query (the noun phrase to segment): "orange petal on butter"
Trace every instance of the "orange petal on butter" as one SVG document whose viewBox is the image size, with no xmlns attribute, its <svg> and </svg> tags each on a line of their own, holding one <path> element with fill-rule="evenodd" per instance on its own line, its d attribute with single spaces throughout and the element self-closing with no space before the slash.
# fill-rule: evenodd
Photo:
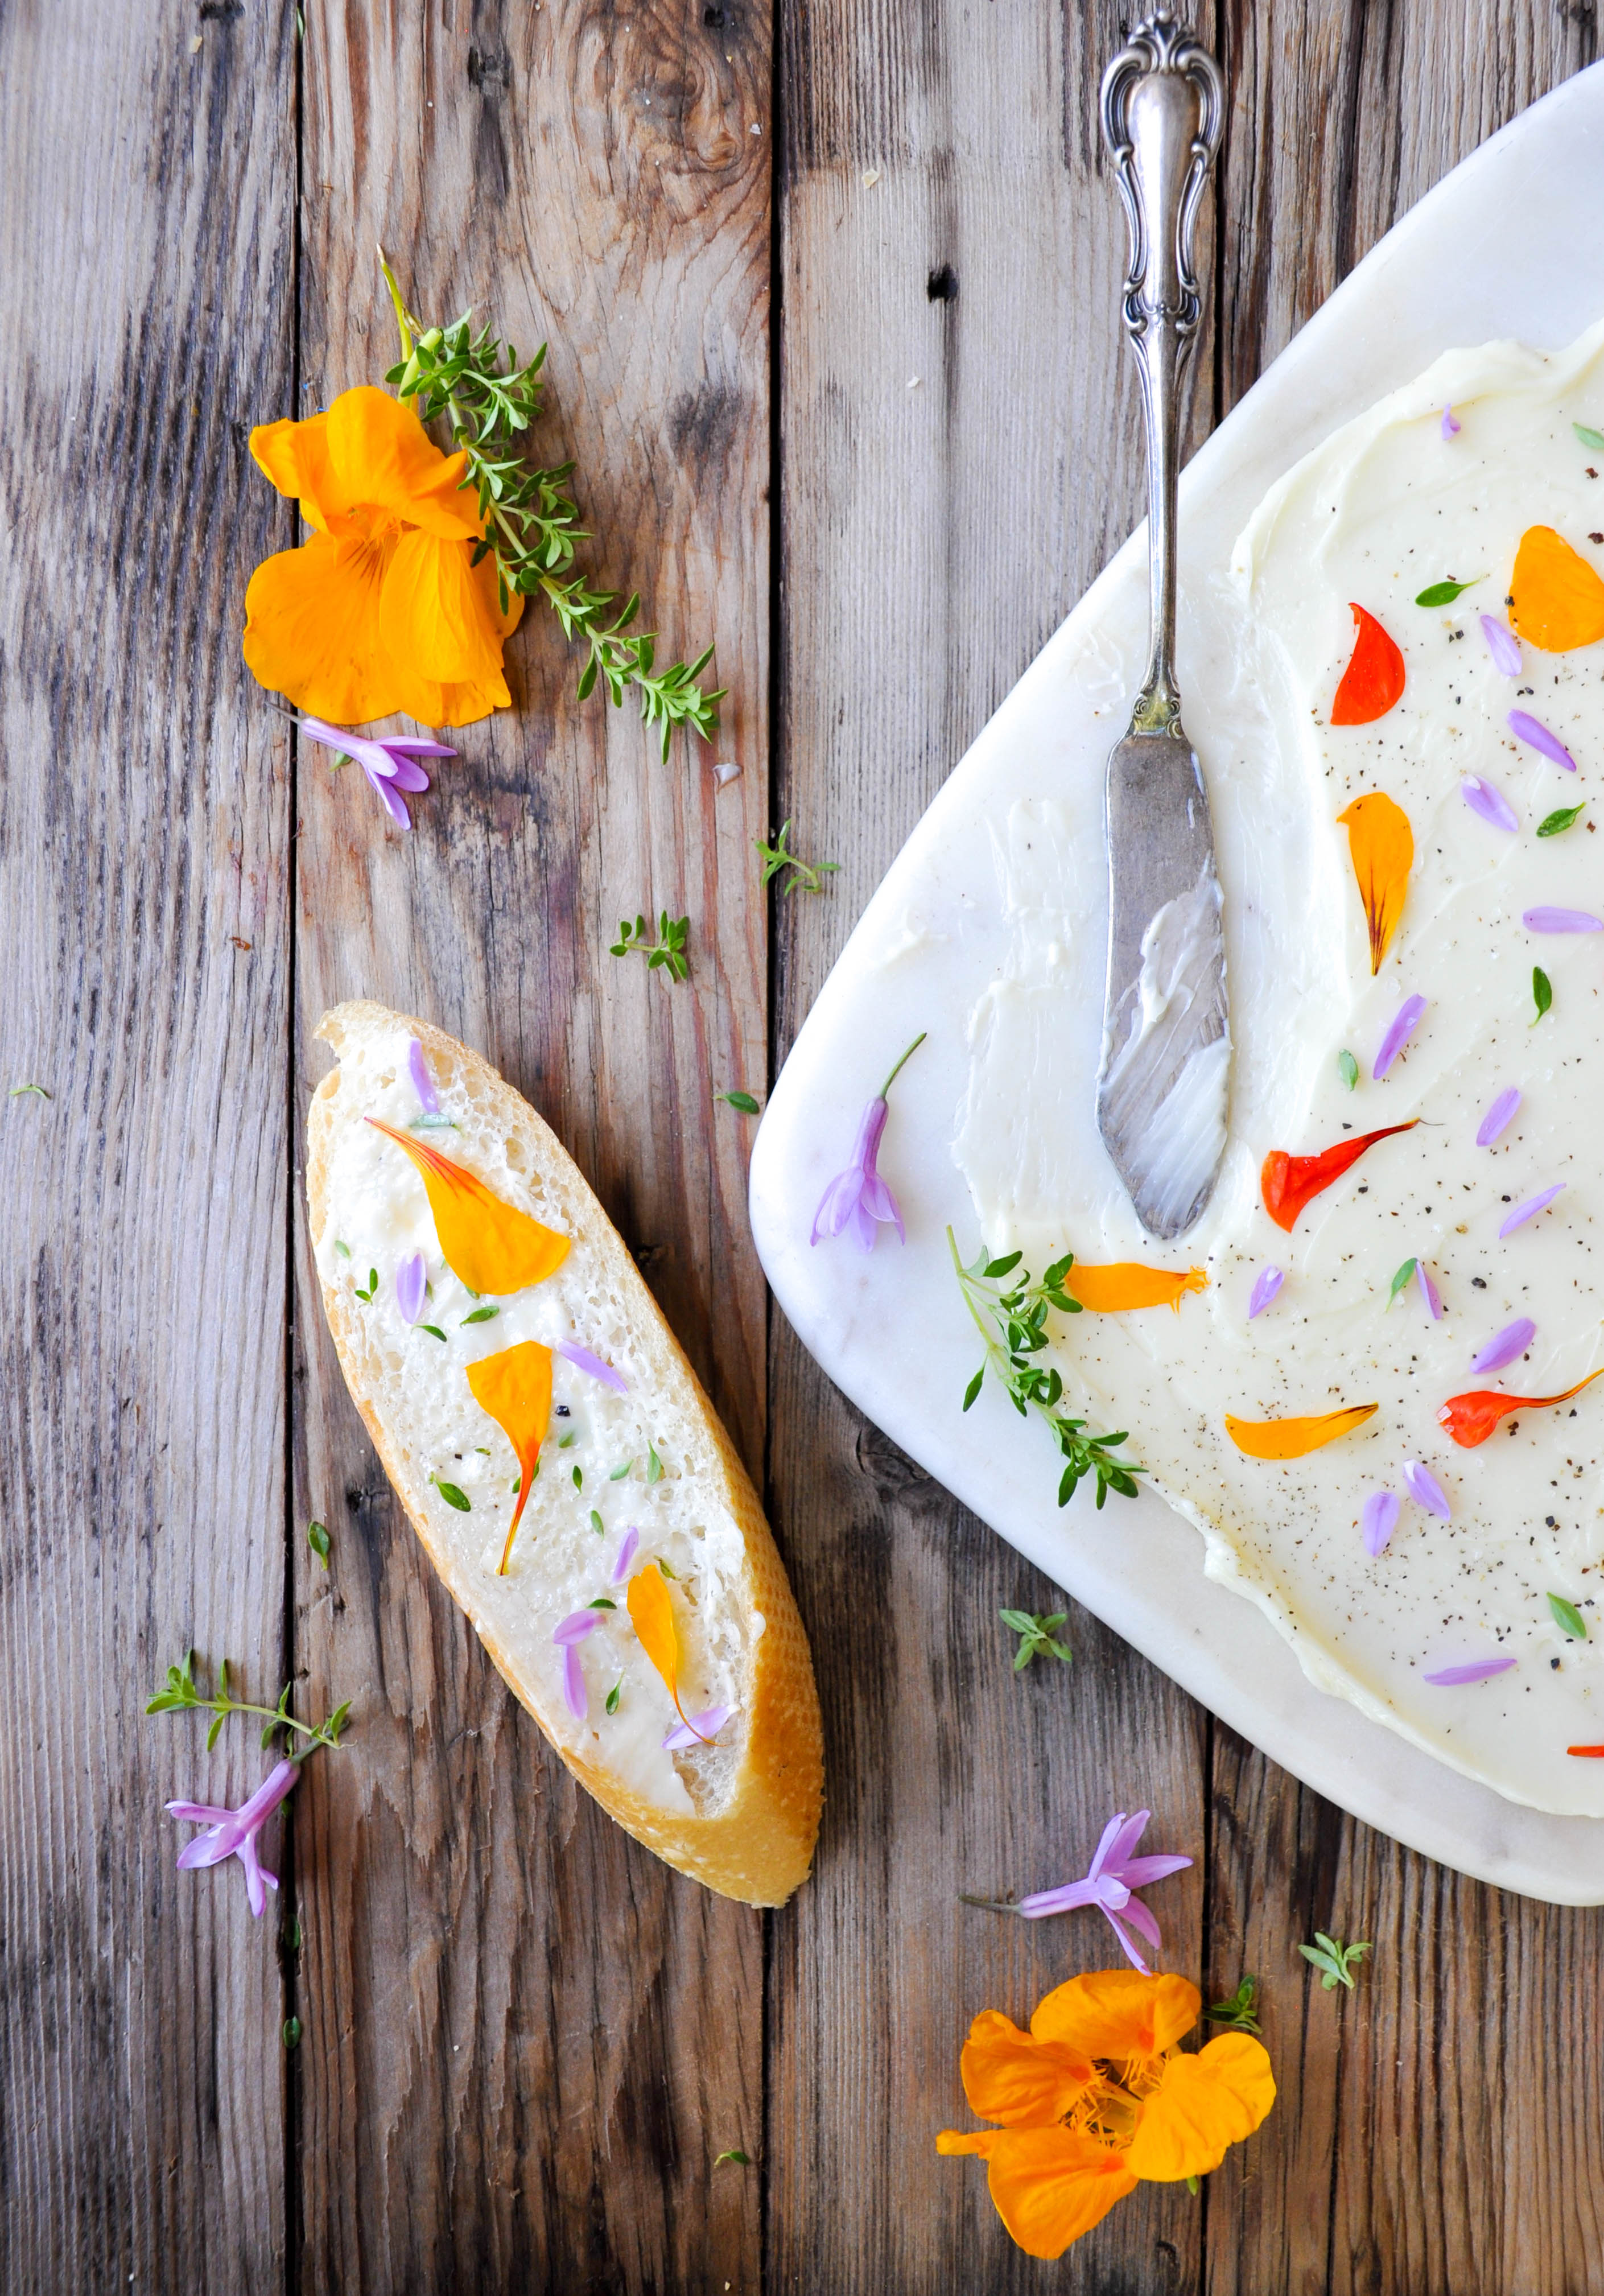
<svg viewBox="0 0 1604 2296">
<path fill-rule="evenodd" d="M 1174 1272 L 1135 1263 L 1118 1263 L 1092 1267 L 1076 1262 L 1064 1278 L 1064 1289 L 1085 1308 L 1097 1313 L 1117 1312 L 1168 1305 L 1178 1313 L 1182 1296 L 1189 1292 L 1202 1292 L 1209 1279 L 1202 1267 Z"/>
<path fill-rule="evenodd" d="M 462 1283 L 472 1292 L 503 1295 L 517 1292 L 548 1277 L 567 1256 L 569 1241 L 497 1197 L 479 1178 L 429 1145 L 411 1139 L 375 1117 L 365 1119 L 410 1155 L 422 1177 L 443 1257 Z"/>
<path fill-rule="evenodd" d="M 1295 1417 L 1252 1423 L 1226 1414 L 1224 1423 L 1227 1434 L 1240 1451 L 1249 1456 L 1268 1461 L 1287 1460 L 1308 1455 L 1352 1431 L 1375 1414 L 1379 1406 L 1372 1402 L 1311 1417 Z"/>
<path fill-rule="evenodd" d="M 1336 726 L 1370 724 L 1387 713 L 1402 696 L 1405 684 L 1405 664 L 1401 650 L 1376 618 L 1354 602 L 1349 602 L 1356 629 L 1354 651 L 1333 701 L 1330 721 Z"/>
<path fill-rule="evenodd" d="M 552 1386 L 552 1349 L 531 1340 L 468 1365 L 467 1382 L 477 1402 L 505 1431 L 520 1463 L 520 1479 L 518 1497 L 497 1573 L 506 1573 L 517 1529 L 533 1484 L 541 1447 L 550 1423 Z"/>
<path fill-rule="evenodd" d="M 643 1651 L 665 1683 L 680 1719 L 704 1743 L 708 1742 L 684 1716 L 677 1685 L 679 1645 L 668 1588 L 659 1569 L 653 1564 L 643 1568 L 630 1579 L 626 1593 L 626 1608 Z"/>
<path fill-rule="evenodd" d="M 1543 651 L 1567 652 L 1604 638 L 1604 579 L 1553 528 L 1540 524 L 1527 529 L 1519 543 L 1510 585 L 1510 623 L 1519 636 Z"/>
<path fill-rule="evenodd" d="M 1407 816 L 1389 796 L 1379 791 L 1359 796 L 1336 819 L 1348 829 L 1350 856 L 1368 925 L 1372 975 L 1378 973 L 1401 916 L 1414 853 L 1412 834 Z"/>
</svg>

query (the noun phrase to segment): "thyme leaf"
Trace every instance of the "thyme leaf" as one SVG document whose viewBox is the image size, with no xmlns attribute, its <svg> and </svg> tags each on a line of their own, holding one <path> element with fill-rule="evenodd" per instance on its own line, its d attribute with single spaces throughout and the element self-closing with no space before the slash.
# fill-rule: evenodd
<svg viewBox="0 0 1604 2296">
<path fill-rule="evenodd" d="M 800 890 L 813 894 L 822 890 L 823 876 L 839 870 L 840 865 L 831 860 L 812 865 L 805 863 L 790 850 L 787 843 L 792 823 L 788 817 L 771 845 L 756 840 L 755 848 L 763 864 L 761 882 L 765 888 L 782 870 L 791 872 L 780 887 L 782 893 L 790 895 Z"/>
<path fill-rule="evenodd" d="M 1013 1609 L 1001 1609 L 998 1615 L 1007 1628 L 1021 1638 L 1012 1663 L 1015 1672 L 1024 1669 L 1037 1655 L 1052 1656 L 1067 1664 L 1073 1663 L 1073 1652 L 1057 1638 L 1057 1630 L 1067 1621 L 1068 1611 L 1039 1616 Z"/>
<path fill-rule="evenodd" d="M 1370 1941 L 1360 1941 L 1346 1946 L 1326 1933 L 1316 1931 L 1313 1945 L 1299 1943 L 1298 1952 L 1321 1972 L 1322 1990 L 1332 1991 L 1339 1982 L 1349 1990 L 1354 1989 L 1353 1965 L 1373 1950 Z"/>
<path fill-rule="evenodd" d="M 610 954 L 619 957 L 634 950 L 645 955 L 649 970 L 666 969 L 671 982 L 687 979 L 690 963 L 685 953 L 689 926 L 688 915 L 671 921 L 665 908 L 660 914 L 656 943 L 648 939 L 649 927 L 645 916 L 638 914 L 633 925 L 626 919 L 619 922 L 618 940 L 610 946 Z"/>
<path fill-rule="evenodd" d="M 1257 2036 L 1262 2033 L 1256 2013 L 1257 1979 L 1252 1975 L 1243 1975 L 1235 1993 L 1227 1999 L 1208 2008 L 1205 2013 L 1207 2018 L 1232 2030 L 1243 2031 Z"/>
</svg>

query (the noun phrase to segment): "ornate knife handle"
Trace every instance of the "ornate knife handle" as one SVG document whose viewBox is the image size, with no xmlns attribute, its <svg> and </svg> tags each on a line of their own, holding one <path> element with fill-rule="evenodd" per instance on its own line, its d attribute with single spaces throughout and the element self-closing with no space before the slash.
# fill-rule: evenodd
<svg viewBox="0 0 1604 2296">
<path fill-rule="evenodd" d="M 1224 98 L 1223 78 L 1213 58 L 1162 4 L 1133 29 L 1128 44 L 1109 64 L 1101 86 L 1101 119 L 1129 227 L 1131 251 L 1122 304 L 1123 321 L 1138 360 L 1147 439 L 1151 638 L 1148 671 L 1132 718 L 1132 731 L 1179 731 L 1179 699 L 1174 678 L 1176 464 L 1180 378 L 1199 323 L 1202 307 L 1194 266 L 1195 226 L 1205 184 L 1221 138 Z"/>
</svg>

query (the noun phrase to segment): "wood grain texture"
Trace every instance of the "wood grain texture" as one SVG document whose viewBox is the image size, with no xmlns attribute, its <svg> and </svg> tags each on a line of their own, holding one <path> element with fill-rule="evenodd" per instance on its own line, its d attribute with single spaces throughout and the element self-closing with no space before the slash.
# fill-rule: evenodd
<svg viewBox="0 0 1604 2296">
<path fill-rule="evenodd" d="M 487 1053 L 552 1122 L 621 1227 L 749 1461 L 762 1468 L 766 1306 L 743 1218 L 747 1126 L 712 1095 L 764 1079 L 767 947 L 752 842 L 766 818 L 769 176 L 766 25 L 708 26 L 700 5 L 518 7 L 307 12 L 302 398 L 307 409 L 390 364 L 394 336 L 371 250 L 382 239 L 417 308 L 446 317 L 471 302 L 526 351 L 549 335 L 550 410 L 536 451 L 577 463 L 590 570 L 640 588 L 670 659 L 717 629 L 719 679 L 732 689 L 715 750 L 677 740 L 666 766 L 635 717 L 572 699 L 578 663 L 539 607 L 509 650 L 515 711 L 464 732 L 407 836 L 384 828 L 365 786 L 303 755 L 296 910 L 300 1102 L 327 1062 L 309 1031 L 327 1004 L 359 993 L 427 1015 Z M 394 1506 L 332 1360 L 303 1238 L 298 1243 L 298 1509 L 330 1523 L 335 1548 L 327 1578 L 300 1546 L 297 1627 L 314 1702 L 356 1699 L 355 1758 L 324 1765 L 304 1800 L 299 2267 L 307 2286 L 382 2290 L 503 2286 L 697 2290 L 754 2284 L 759 2269 L 757 2177 L 713 2161 L 728 2146 L 757 2152 L 762 2106 L 762 1919 L 698 1889 L 621 1835 L 577 1787 L 502 1685 Z M 621 914 L 690 914 L 692 978 L 681 987 L 606 952 Z M 721 791 L 710 767 L 736 758 L 742 776 Z"/>
<path fill-rule="evenodd" d="M 188 1643 L 235 1661 L 252 1696 L 277 1694 L 282 1596 L 287 787 L 234 635 L 245 575 L 284 523 L 244 476 L 251 390 L 283 390 L 291 357 L 291 63 L 281 20 L 213 23 L 193 53 L 188 12 L 72 6 L 0 12 L 0 253 L 12 314 L 0 368 L 0 483 L 7 567 L 0 622 L 5 777 L 0 805 L 0 944 L 5 1086 L 37 1079 L 52 1097 L 0 1098 L 0 1452 L 6 1461 L 0 1626 L 0 2268 L 8 2290 L 166 2288 L 266 2291 L 282 2284 L 282 2056 L 275 1922 L 250 1920 L 237 1866 L 194 1876 L 173 1871 L 184 1828 L 161 1815 L 168 1796 L 243 1799 L 266 1766 L 247 1732 L 208 1757 L 192 1718 L 143 1718 L 144 1697 Z"/>
</svg>

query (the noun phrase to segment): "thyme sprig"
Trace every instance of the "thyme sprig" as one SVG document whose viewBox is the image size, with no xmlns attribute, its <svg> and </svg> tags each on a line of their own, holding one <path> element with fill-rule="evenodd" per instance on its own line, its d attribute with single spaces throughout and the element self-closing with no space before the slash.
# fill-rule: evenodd
<svg viewBox="0 0 1604 2296">
<path fill-rule="evenodd" d="M 1331 1992 L 1339 1982 L 1349 1990 L 1355 1989 L 1352 1966 L 1372 1952 L 1372 1947 L 1370 1941 L 1358 1941 L 1346 1946 L 1326 1933 L 1315 1931 L 1313 1944 L 1299 1943 L 1298 1953 L 1322 1972 L 1321 1980 L 1322 1989 Z"/>
<path fill-rule="evenodd" d="M 808 865 L 788 848 L 791 822 L 788 817 L 770 845 L 755 840 L 755 848 L 763 864 L 761 883 L 765 889 L 782 870 L 791 872 L 782 883 L 781 891 L 790 896 L 799 890 L 813 894 L 822 890 L 824 875 L 839 872 L 840 865 L 831 860 Z"/>
<path fill-rule="evenodd" d="M 1068 1665 L 1073 1662 L 1073 1652 L 1058 1638 L 1057 1630 L 1067 1622 L 1068 1611 L 1044 1615 L 1030 1614 L 1017 1609 L 1004 1608 L 998 1614 L 1006 1628 L 1020 1638 L 1013 1660 L 1014 1671 L 1023 1670 L 1038 1655 L 1052 1657 Z"/>
<path fill-rule="evenodd" d="M 385 377 L 400 398 L 413 399 L 421 421 L 446 418 L 454 447 L 463 452 L 486 528 L 473 562 L 493 556 L 503 612 L 512 594 L 546 597 L 569 640 L 585 642 L 589 654 L 578 680 L 578 699 L 587 699 L 600 679 L 615 707 L 633 689 L 644 723 L 659 726 L 665 761 L 675 728 L 683 726 L 705 740 L 716 729 L 724 688 L 705 693 L 699 682 L 714 653 L 711 644 L 693 662 L 676 661 L 659 671 L 655 663 L 656 633 L 629 630 L 640 609 L 636 593 L 615 613 L 618 593 L 593 588 L 582 573 L 572 571 L 577 544 L 590 537 L 569 488 L 575 463 L 535 468 L 525 458 L 525 437 L 540 411 L 544 345 L 525 364 L 487 327 L 473 331 L 471 310 L 447 326 L 426 325 L 409 310 L 382 250 L 379 258 L 400 333 L 402 357 Z"/>
<path fill-rule="evenodd" d="M 655 945 L 649 938 L 650 929 L 645 916 L 638 914 L 633 925 L 626 919 L 619 922 L 618 940 L 610 946 L 610 954 L 618 957 L 634 950 L 645 955 L 649 970 L 666 969 L 671 983 L 688 978 L 689 960 L 686 952 L 689 927 L 688 914 L 674 921 L 665 909 L 660 912 Z"/>
<path fill-rule="evenodd" d="M 1081 1305 L 1062 1288 L 1075 1255 L 1068 1253 L 1047 1267 L 1040 1282 L 1034 1283 L 1019 1251 L 992 1259 L 984 1250 L 968 1267 L 961 1260 L 952 1228 L 946 1236 L 965 1301 L 986 1345 L 986 1357 L 965 1392 L 962 1407 L 966 1413 L 978 1397 L 988 1368 L 997 1375 L 1021 1417 L 1035 1410 L 1050 1429 L 1066 1462 L 1059 1489 L 1059 1505 L 1066 1505 L 1083 1478 L 1096 1477 L 1096 1505 L 1101 1511 L 1109 1490 L 1133 1499 L 1138 1494 L 1133 1477 L 1146 1470 L 1113 1452 L 1129 1439 L 1125 1431 L 1093 1436 L 1086 1431 L 1086 1422 L 1059 1412 L 1064 1389 L 1059 1371 L 1033 1360 L 1048 1343 L 1046 1322 L 1049 1310 L 1078 1315 Z M 1017 1281 L 1005 1288 L 1003 1280 L 1018 1271 Z"/>
<path fill-rule="evenodd" d="M 1207 2018 L 1230 2030 L 1244 2031 L 1260 2037 L 1262 2030 L 1256 2013 L 1257 1979 L 1250 1974 L 1244 1974 L 1234 1994 L 1224 2001 L 1210 2006 L 1205 2013 Z"/>
<path fill-rule="evenodd" d="M 209 1697 L 193 1677 L 194 1652 L 187 1649 L 178 1665 L 168 1667 L 166 1685 L 153 1695 L 143 1710 L 149 1715 L 172 1710 L 208 1711 L 214 1717 L 206 1737 L 207 1751 L 212 1751 L 226 1720 L 236 1713 L 267 1718 L 260 1743 L 266 1749 L 281 1729 L 301 1736 L 307 1742 L 292 1749 L 290 1759 L 300 1762 L 318 1746 L 337 1747 L 350 1710 L 350 1701 L 344 1702 L 323 1722 L 315 1726 L 300 1721 L 288 1710 L 291 1685 L 286 1684 L 274 1708 L 233 1698 L 228 1689 L 228 1661 L 219 1660 L 217 1688 Z"/>
</svg>

